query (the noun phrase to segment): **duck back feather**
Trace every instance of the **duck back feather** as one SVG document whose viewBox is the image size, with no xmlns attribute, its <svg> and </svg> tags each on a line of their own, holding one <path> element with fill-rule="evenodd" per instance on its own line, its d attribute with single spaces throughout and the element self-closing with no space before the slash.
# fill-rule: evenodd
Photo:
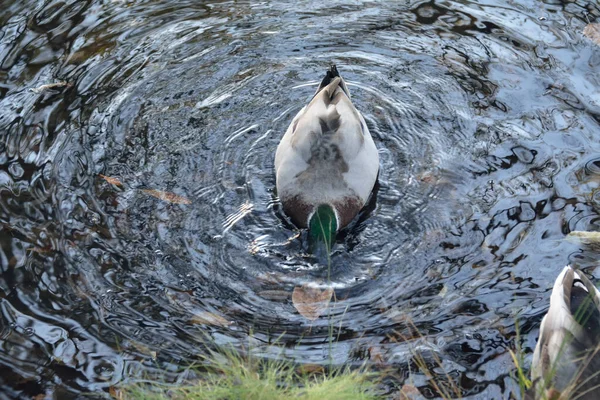
<svg viewBox="0 0 600 400">
<path fill-rule="evenodd" d="M 299 227 L 307 227 L 309 219 L 319 205 L 327 204 L 333 208 L 336 215 L 338 230 L 347 225 L 367 202 L 378 175 L 379 159 L 377 150 L 364 119 L 351 102 L 349 90 L 336 67 L 332 66 L 326 73 L 316 92 L 308 104 L 297 113 L 276 150 L 275 163 L 277 192 L 285 211 Z"/>
</svg>

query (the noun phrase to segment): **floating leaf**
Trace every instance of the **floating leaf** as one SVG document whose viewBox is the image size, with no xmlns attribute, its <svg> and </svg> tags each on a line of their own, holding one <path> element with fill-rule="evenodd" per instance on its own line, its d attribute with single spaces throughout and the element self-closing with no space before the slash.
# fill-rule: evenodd
<svg viewBox="0 0 600 400">
<path fill-rule="evenodd" d="M 123 185 L 119 179 L 112 177 L 107 176 L 100 174 L 99 175 L 100 177 L 110 184 L 117 186 L 122 187 Z"/>
<path fill-rule="evenodd" d="M 73 84 L 63 81 L 54 83 L 42 85 L 36 88 L 29 89 L 33 92 L 36 93 L 40 93 L 47 90 L 56 89 L 67 87 L 71 87 L 72 85 Z"/>
<path fill-rule="evenodd" d="M 292 301 L 295 307 L 302 316 L 312 321 L 316 320 L 327 308 L 333 293 L 333 288 L 329 287 L 323 290 L 306 284 L 302 286 L 295 287 L 292 294 Z"/>
<path fill-rule="evenodd" d="M 591 23 L 586 26 L 583 31 L 583 35 L 587 37 L 595 43 L 599 45 L 600 45 L 600 24 L 596 23 Z"/>
<path fill-rule="evenodd" d="M 213 313 L 207 312 L 200 312 L 195 314 L 195 315 L 191 317 L 190 322 L 196 324 L 205 325 L 218 326 L 225 327 L 230 325 L 230 321 L 219 315 Z"/>
<path fill-rule="evenodd" d="M 143 189 L 142 191 L 147 194 L 167 202 L 177 204 L 191 204 L 191 200 L 173 193 L 154 190 Z"/>
<path fill-rule="evenodd" d="M 600 243 L 600 232 L 575 231 L 571 231 L 567 236 L 569 238 L 574 238 L 587 241 L 590 242 L 596 243 Z"/>
</svg>

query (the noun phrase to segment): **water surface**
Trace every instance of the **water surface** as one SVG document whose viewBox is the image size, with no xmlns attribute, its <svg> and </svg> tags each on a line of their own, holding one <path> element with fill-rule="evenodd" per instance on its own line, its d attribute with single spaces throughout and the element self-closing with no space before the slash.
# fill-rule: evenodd
<svg viewBox="0 0 600 400">
<path fill-rule="evenodd" d="M 1 398 L 77 398 L 90 391 L 107 397 L 110 386 L 157 376 L 184 379 L 177 371 L 197 360 L 207 341 L 247 348 L 267 356 L 277 356 L 273 341 L 286 348 L 285 356 L 300 363 L 382 364 L 395 372 L 385 382 L 389 394 L 411 381 L 427 399 L 438 395 L 424 374 L 416 372 L 414 352 L 422 352 L 433 374 L 457 383 L 464 398 L 508 398 L 516 391 L 509 349 L 515 349 L 518 320 L 528 367 L 555 277 L 568 262 L 600 280 L 596 252 L 564 238 L 572 230 L 599 230 L 600 138 L 600 47 L 581 33 L 600 13 L 595 1 L 380 1 L 214 2 L 152 0 L 0 1 L 0 376 Z M 365 117 L 381 156 L 381 170 L 374 198 L 354 224 L 339 235 L 329 268 L 313 265 L 305 253 L 307 237 L 286 219 L 276 195 L 273 159 L 278 142 L 293 117 L 310 98 L 330 63 L 336 63 L 350 87 L 355 104 Z M 336 290 L 330 308 L 314 322 L 299 314 L 292 301 L 292 290 L 307 283 Z M 328 339 L 333 325 L 337 341 L 329 352 Z"/>
</svg>

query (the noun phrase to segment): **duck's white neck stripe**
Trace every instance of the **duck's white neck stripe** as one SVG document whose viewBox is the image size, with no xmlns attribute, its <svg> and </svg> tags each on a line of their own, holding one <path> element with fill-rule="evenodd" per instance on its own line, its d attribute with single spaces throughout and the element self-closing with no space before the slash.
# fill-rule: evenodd
<svg viewBox="0 0 600 400">
<path fill-rule="evenodd" d="M 319 206 L 325 204 L 329 205 L 332 209 L 335 217 L 336 219 L 336 227 L 337 227 L 336 231 L 340 229 L 340 219 L 337 211 L 335 207 L 330 203 L 322 203 L 314 207 L 314 208 L 312 212 L 308 214 L 307 220 L 306 222 L 306 226 L 310 226 L 310 222 L 312 218 Z"/>
</svg>

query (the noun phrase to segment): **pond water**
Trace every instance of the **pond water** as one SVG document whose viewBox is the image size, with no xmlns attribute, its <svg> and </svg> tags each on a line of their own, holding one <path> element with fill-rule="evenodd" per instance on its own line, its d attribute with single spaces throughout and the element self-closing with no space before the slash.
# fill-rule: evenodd
<svg viewBox="0 0 600 400">
<path fill-rule="evenodd" d="M 409 381 L 428 399 L 439 394 L 415 364 L 415 352 L 423 355 L 434 376 L 457 383 L 461 397 L 510 398 L 517 391 L 509 349 L 515 349 L 519 329 L 528 367 L 554 279 L 568 262 L 597 280 L 597 250 L 564 238 L 571 230 L 600 230 L 600 47 L 581 33 L 600 16 L 600 7 L 593 1 L 313 1 L 280 2 L 131 0 L 0 1 L 0 398 L 77 398 L 90 391 L 106 397 L 111 386 L 156 376 L 183 379 L 176 371 L 196 361 L 207 343 L 232 344 L 274 358 L 284 345 L 286 357 L 301 363 L 377 364 L 393 370 L 385 382 L 390 396 Z M 336 63 L 369 127 L 382 160 L 379 182 L 370 204 L 355 222 L 337 237 L 329 268 L 312 264 L 306 253 L 306 234 L 294 228 L 282 212 L 275 191 L 274 152 L 293 115 L 309 100 L 330 63 Z M 292 300 L 293 289 L 308 284 L 336 291 L 329 308 L 313 322 L 299 313 Z M 329 346 L 332 327 L 336 341 Z"/>
</svg>

